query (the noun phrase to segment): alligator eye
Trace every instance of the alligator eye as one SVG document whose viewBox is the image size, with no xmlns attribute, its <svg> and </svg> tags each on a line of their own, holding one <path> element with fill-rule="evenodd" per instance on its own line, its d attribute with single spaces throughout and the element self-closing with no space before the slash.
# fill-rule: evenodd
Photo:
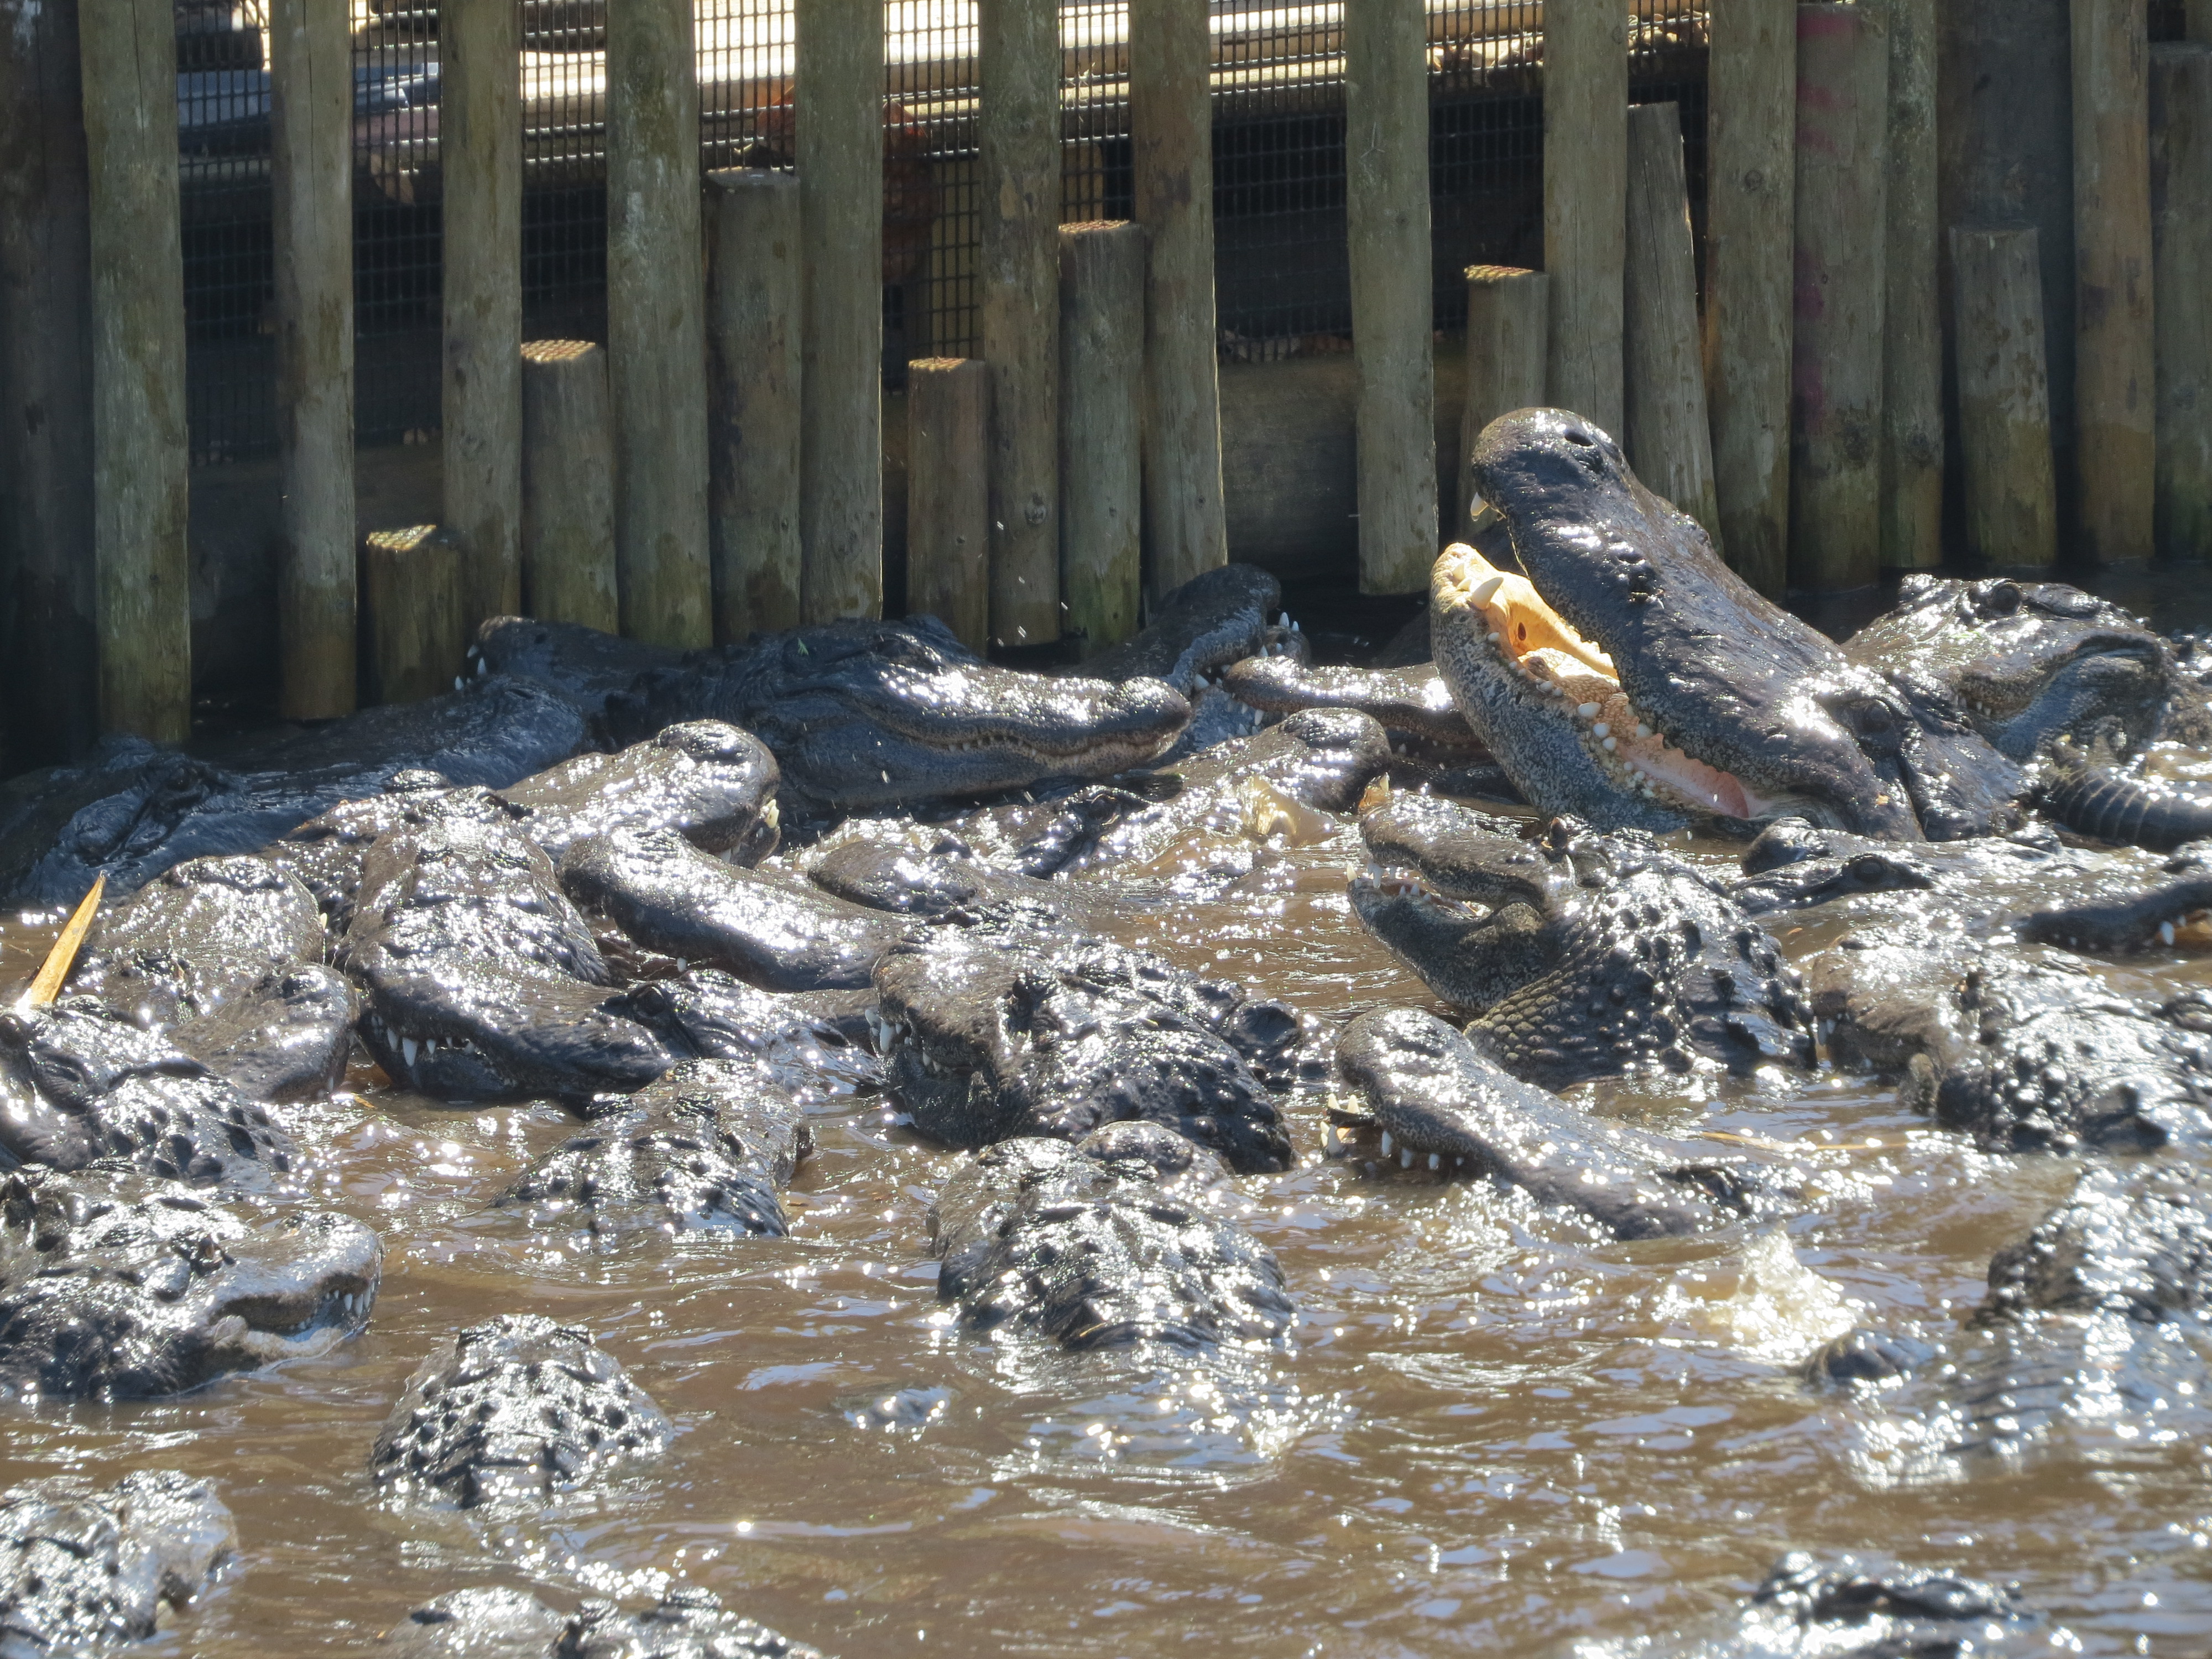
<svg viewBox="0 0 2212 1659">
<path fill-rule="evenodd" d="M 1985 583 L 1980 596 L 1982 607 L 1986 614 L 1996 616 L 2010 615 L 2018 610 L 2022 600 L 2021 590 L 2015 581 L 2000 579 Z"/>
<path fill-rule="evenodd" d="M 1588 433 L 1578 428 L 1569 428 L 1563 434 L 1566 441 L 1577 446 L 1588 447 L 1595 446 L 1596 440 Z"/>
</svg>

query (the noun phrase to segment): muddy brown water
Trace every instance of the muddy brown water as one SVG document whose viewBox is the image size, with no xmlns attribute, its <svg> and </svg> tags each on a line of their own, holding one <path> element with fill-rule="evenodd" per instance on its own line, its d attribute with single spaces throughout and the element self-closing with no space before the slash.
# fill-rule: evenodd
<svg viewBox="0 0 2212 1659">
<path fill-rule="evenodd" d="M 220 1588 L 147 1650 L 210 1658 L 365 1650 L 413 1604 L 466 1584 L 520 1583 L 565 1607 L 593 1594 L 641 1602 L 683 1581 L 832 1654 L 1401 1655 L 1565 1652 L 1717 1628 L 1783 1550 L 1870 1551 L 2019 1583 L 2090 1651 L 2202 1654 L 2212 1645 L 2212 1447 L 2083 1431 L 2019 1463 L 1953 1461 L 1927 1423 L 1805 1390 L 1795 1370 L 1811 1347 L 1856 1320 L 1935 1338 L 1980 1298 L 1989 1255 L 2027 1230 L 2071 1180 L 2057 1159 L 1989 1158 L 1899 1109 L 1891 1089 L 1827 1071 L 1810 1080 L 1680 1081 L 1581 1091 L 1597 1109 L 1674 1130 L 1721 1128 L 1826 1146 L 1807 1212 L 1783 1227 L 1691 1240 L 1619 1244 L 1487 1188 L 1326 1157 L 1323 1102 L 1294 1103 L 1295 1171 L 1242 1180 L 1251 1227 L 1279 1256 L 1300 1310 L 1291 1342 L 1209 1364 L 1055 1356 L 963 1334 L 936 1301 L 926 1219 L 932 1194 L 959 1161 L 889 1122 L 884 1102 L 857 1097 L 817 1119 L 784 1241 L 641 1241 L 609 1251 L 486 1207 L 526 1161 L 574 1127 L 552 1105 L 454 1110 L 373 1088 L 290 1115 L 321 1201 L 376 1225 L 390 1255 L 370 1330 L 334 1354 L 152 1404 L 1 1406 L 0 1484 L 65 1471 L 106 1482 L 137 1467 L 176 1467 L 214 1478 L 236 1516 L 241 1550 Z M 464 1513 L 386 1500 L 368 1477 L 368 1449 L 415 1364 L 457 1326 L 514 1310 L 585 1323 L 680 1426 L 666 1457 L 538 1512 Z M 1123 936 L 1336 1021 L 1369 1006 L 1432 1004 L 1349 914 L 1341 880 L 1356 854 L 1344 842 L 1279 850 L 1245 890 L 1133 920 Z M 0 986 L 28 976 L 57 919 L 0 926 Z M 2203 958 L 2174 954 L 2112 975 L 2125 988 L 2212 977 Z M 1812 927 L 1787 939 L 1801 955 L 1835 931 Z"/>
</svg>

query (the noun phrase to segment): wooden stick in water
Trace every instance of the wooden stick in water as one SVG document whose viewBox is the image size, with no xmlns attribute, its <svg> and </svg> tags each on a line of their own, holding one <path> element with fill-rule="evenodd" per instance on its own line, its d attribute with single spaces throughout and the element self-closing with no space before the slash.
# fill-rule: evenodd
<svg viewBox="0 0 2212 1659">
<path fill-rule="evenodd" d="M 55 1001 L 70 973 L 94 917 L 105 890 L 105 872 L 96 876 L 94 884 L 66 923 L 23 1000 L 27 1006 L 45 1006 Z"/>
</svg>

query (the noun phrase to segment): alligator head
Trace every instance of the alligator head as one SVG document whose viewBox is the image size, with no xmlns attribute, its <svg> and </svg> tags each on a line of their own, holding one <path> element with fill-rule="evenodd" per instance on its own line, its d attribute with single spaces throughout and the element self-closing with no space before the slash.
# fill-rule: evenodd
<svg viewBox="0 0 2212 1659">
<path fill-rule="evenodd" d="M 1720 562 L 1701 529 L 1637 481 L 1613 441 L 1593 424 L 1564 410 L 1527 410 L 1493 421 L 1476 444 L 1473 471 L 1482 498 L 1502 514 L 1525 576 L 1497 569 L 1471 548 L 1455 544 L 1437 562 L 1430 596 L 1436 661 L 1471 724 L 1532 804 L 1606 828 L 1674 829 L 1697 819 L 1763 820 L 1790 812 L 1823 824 L 1895 839 L 1923 836 L 1922 798 L 1943 809 L 1960 767 L 1948 749 L 1961 734 L 1929 739 L 1909 702 L 1881 677 L 1850 662 L 1832 641 L 1754 592 Z"/>
</svg>

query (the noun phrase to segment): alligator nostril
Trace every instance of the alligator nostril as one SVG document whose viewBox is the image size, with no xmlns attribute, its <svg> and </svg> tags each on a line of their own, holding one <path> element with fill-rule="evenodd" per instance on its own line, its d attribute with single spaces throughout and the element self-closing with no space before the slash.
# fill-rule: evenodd
<svg viewBox="0 0 2212 1659">
<path fill-rule="evenodd" d="M 1563 434 L 1566 441 L 1580 447 L 1593 447 L 1596 446 L 1596 439 L 1587 432 L 1578 428 L 1568 428 Z"/>
</svg>

